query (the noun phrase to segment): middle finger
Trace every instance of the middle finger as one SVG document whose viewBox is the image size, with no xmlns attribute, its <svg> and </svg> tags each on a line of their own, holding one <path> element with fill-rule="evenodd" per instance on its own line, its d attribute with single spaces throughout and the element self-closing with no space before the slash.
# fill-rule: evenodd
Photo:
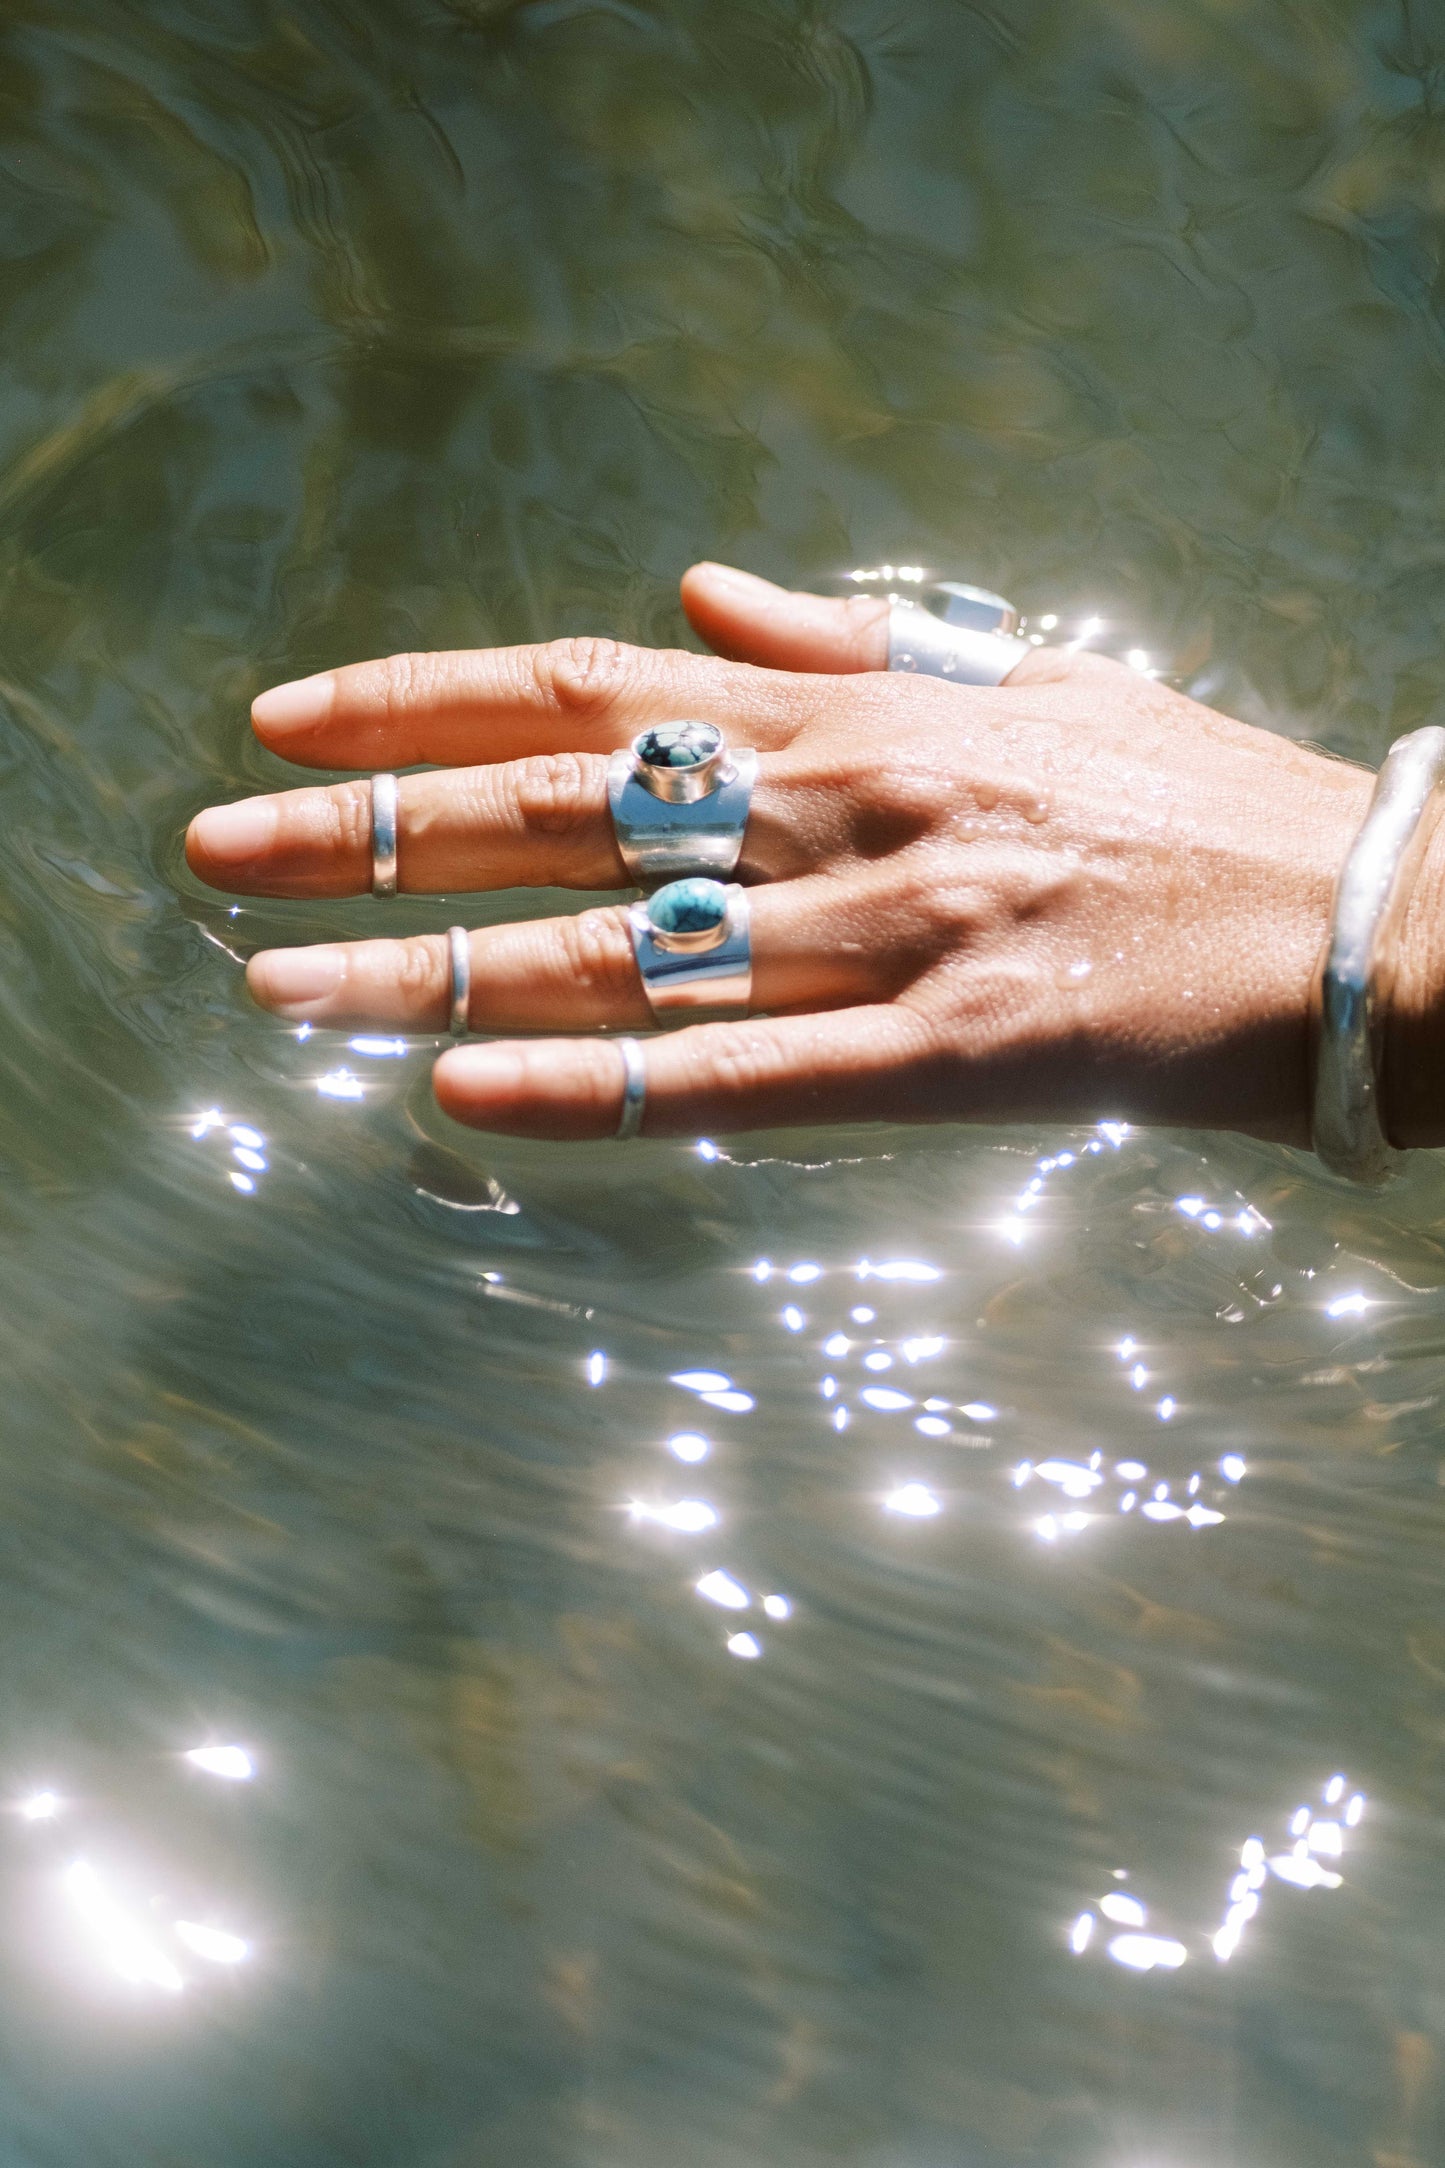
<svg viewBox="0 0 1445 2168">
<path fill-rule="evenodd" d="M 398 883 L 403 892 L 459 894 L 527 886 L 601 889 L 633 885 L 618 851 L 607 801 L 608 758 L 596 754 L 554 753 L 496 765 L 410 775 L 400 778 L 398 792 Z M 207 809 L 192 820 L 185 843 L 188 865 L 208 885 L 230 892 L 304 898 L 355 896 L 369 892 L 372 880 L 371 786 L 367 780 L 292 790 Z M 802 870 L 809 857 L 795 821 L 784 817 L 785 786 L 764 769 L 751 801 L 741 869 L 745 877 L 774 878 Z"/>
</svg>

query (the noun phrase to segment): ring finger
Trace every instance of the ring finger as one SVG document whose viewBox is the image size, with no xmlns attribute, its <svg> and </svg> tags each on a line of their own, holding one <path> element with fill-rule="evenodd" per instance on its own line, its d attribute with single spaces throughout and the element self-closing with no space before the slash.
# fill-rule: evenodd
<svg viewBox="0 0 1445 2168">
<path fill-rule="evenodd" d="M 599 889 L 634 885 L 619 854 L 607 804 L 607 756 L 556 752 L 500 764 L 403 776 L 398 787 L 398 882 L 404 892 L 458 894 L 532 885 Z M 205 810 L 192 820 L 186 839 L 187 863 L 206 884 L 234 893 L 313 898 L 364 895 L 372 884 L 372 786 L 363 780 L 255 797 Z M 741 869 L 745 876 L 773 879 L 805 870 L 810 863 L 795 820 L 784 818 L 785 785 L 764 774 L 752 795 Z"/>
<path fill-rule="evenodd" d="M 646 1027 L 652 1018 L 635 959 L 625 908 L 612 907 L 562 917 L 477 930 L 470 933 L 470 1026 L 484 1032 Z M 404 940 L 382 940 L 259 952 L 248 965 L 248 986 L 260 1005 L 288 1019 L 332 1027 L 383 1024 L 419 1032 L 444 1029 L 450 1015 L 451 969 L 447 937 L 433 934 Z M 863 928 L 875 915 L 855 886 L 817 877 L 749 891 L 755 1010 L 776 1012 L 823 1008 L 867 998 L 885 998 L 913 974 L 912 960 L 869 955 Z"/>
</svg>

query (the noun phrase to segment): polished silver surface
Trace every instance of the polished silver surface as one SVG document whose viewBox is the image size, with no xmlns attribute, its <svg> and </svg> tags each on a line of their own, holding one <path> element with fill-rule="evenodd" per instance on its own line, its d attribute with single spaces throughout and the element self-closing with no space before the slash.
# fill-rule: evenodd
<svg viewBox="0 0 1445 2168">
<path fill-rule="evenodd" d="M 616 1136 L 619 1141 L 631 1141 L 640 1136 L 646 1101 L 646 1075 L 644 1055 L 640 1044 L 633 1038 L 623 1037 L 613 1041 L 622 1059 L 624 1076 L 622 1105 Z"/>
<path fill-rule="evenodd" d="M 749 1009 L 752 993 L 750 919 L 747 892 L 734 883 L 727 888 L 727 910 L 721 926 L 704 934 L 676 934 L 659 931 L 651 922 L 646 903 L 636 903 L 629 909 L 628 920 L 640 975 L 653 1014 L 662 1017 L 684 1011 L 741 1014 Z"/>
<path fill-rule="evenodd" d="M 1402 737 L 1391 749 L 1379 773 L 1371 805 L 1338 879 L 1328 944 L 1316 988 L 1314 1027 L 1313 1141 L 1316 1153 L 1332 1172 L 1363 1183 L 1380 1183 L 1399 1160 L 1386 1135 L 1381 1114 L 1382 1040 L 1396 970 L 1399 935 L 1414 878 L 1433 824 L 1424 817 L 1445 772 L 1445 729 L 1431 726 Z"/>
<path fill-rule="evenodd" d="M 448 929 L 450 965 L 450 1014 L 449 1027 L 453 1036 L 460 1038 L 467 1036 L 470 1026 L 470 1000 L 471 976 L 470 937 L 465 927 L 453 926 Z"/>
<path fill-rule="evenodd" d="M 650 890 L 672 879 L 694 875 L 725 879 L 735 871 L 740 857 L 757 770 L 757 753 L 750 748 L 720 748 L 720 757 L 691 770 L 648 770 L 638 755 L 641 736 L 630 748 L 613 753 L 608 769 L 608 800 L 619 852 L 636 885 Z M 707 789 L 691 797 L 663 796 L 663 790 L 696 792 L 700 781 Z"/>
<path fill-rule="evenodd" d="M 398 882 L 397 838 L 399 789 L 396 774 L 380 772 L 371 778 L 372 892 L 374 896 L 391 898 L 397 894 Z"/>
<path fill-rule="evenodd" d="M 1018 613 L 1003 598 L 953 582 L 937 582 L 919 590 L 916 598 L 894 595 L 889 604 L 889 671 L 911 671 L 970 685 L 995 686 L 1002 681 L 1029 650 L 1029 642 L 1012 636 Z M 953 604 L 957 615 L 938 614 L 935 604 L 946 610 Z"/>
</svg>

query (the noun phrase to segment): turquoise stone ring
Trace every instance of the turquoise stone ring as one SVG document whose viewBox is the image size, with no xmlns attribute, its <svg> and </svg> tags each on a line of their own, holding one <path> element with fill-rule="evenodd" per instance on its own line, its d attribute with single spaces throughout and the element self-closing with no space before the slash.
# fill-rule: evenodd
<svg viewBox="0 0 1445 2168">
<path fill-rule="evenodd" d="M 714 758 L 723 748 L 723 735 L 715 725 L 688 721 L 656 726 L 641 734 L 635 742 L 634 749 L 638 761 L 649 769 L 693 769 Z"/>
<path fill-rule="evenodd" d="M 651 1010 L 660 1021 L 677 1013 L 745 1014 L 751 1002 L 752 975 L 748 894 L 742 887 L 702 877 L 676 879 L 628 909 L 627 920 L 639 973 Z"/>
<path fill-rule="evenodd" d="M 657 891 L 644 907 L 656 937 L 719 937 L 727 915 L 728 893 L 724 884 L 708 878 L 692 877 L 673 882 Z"/>
<path fill-rule="evenodd" d="M 619 855 L 631 879 L 646 891 L 691 875 L 727 880 L 738 867 L 758 763 L 754 750 L 730 747 L 715 723 L 681 718 L 652 725 L 610 758 L 607 783 L 608 803 Z"/>
</svg>

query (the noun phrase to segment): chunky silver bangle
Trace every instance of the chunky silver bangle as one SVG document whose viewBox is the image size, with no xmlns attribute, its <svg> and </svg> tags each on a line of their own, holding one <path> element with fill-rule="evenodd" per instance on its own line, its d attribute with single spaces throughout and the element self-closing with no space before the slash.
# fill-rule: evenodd
<svg viewBox="0 0 1445 2168">
<path fill-rule="evenodd" d="M 1358 1182 L 1379 1183 L 1392 1171 L 1400 1155 L 1390 1147 L 1381 1118 L 1383 1039 L 1397 965 L 1399 936 L 1413 883 L 1433 825 L 1423 817 L 1445 774 L 1445 728 L 1430 726 L 1397 739 L 1380 770 L 1369 810 L 1341 871 L 1336 888 L 1330 933 L 1315 990 L 1313 1112 L 1313 1145 L 1329 1170 Z"/>
</svg>

